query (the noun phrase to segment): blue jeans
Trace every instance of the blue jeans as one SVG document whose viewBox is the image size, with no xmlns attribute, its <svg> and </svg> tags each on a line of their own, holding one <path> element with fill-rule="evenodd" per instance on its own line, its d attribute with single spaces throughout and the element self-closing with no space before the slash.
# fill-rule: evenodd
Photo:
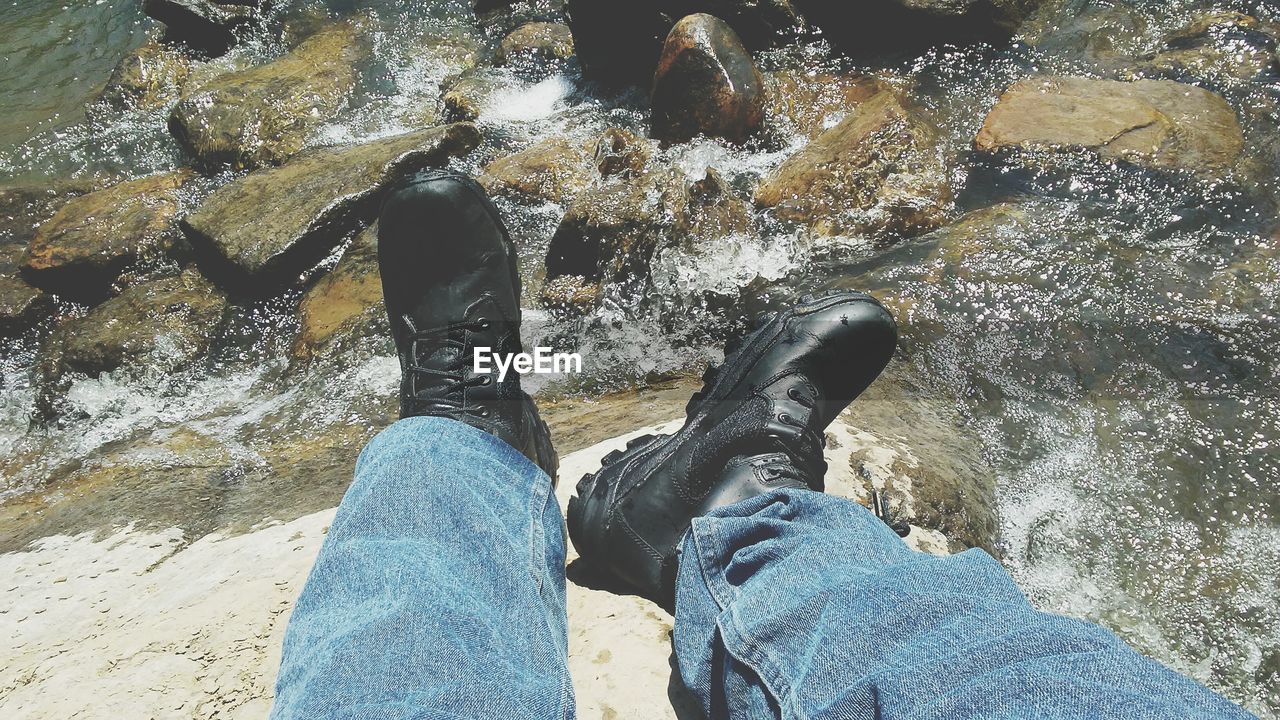
<svg viewBox="0 0 1280 720">
<path fill-rule="evenodd" d="M 996 561 L 978 550 L 940 559 L 915 552 L 857 503 L 809 491 L 785 490 L 740 503 L 694 521 L 680 559 L 674 641 L 680 673 L 710 718 L 1244 718 L 1253 717 L 1208 689 L 1141 656 L 1099 626 L 1035 611 Z M 469 426 L 443 419 L 415 418 L 397 422 L 369 443 L 288 626 L 273 715 L 278 720 L 433 718 L 542 719 L 574 717 L 574 699 L 567 667 L 564 525 L 548 477 L 509 445 Z"/>
</svg>

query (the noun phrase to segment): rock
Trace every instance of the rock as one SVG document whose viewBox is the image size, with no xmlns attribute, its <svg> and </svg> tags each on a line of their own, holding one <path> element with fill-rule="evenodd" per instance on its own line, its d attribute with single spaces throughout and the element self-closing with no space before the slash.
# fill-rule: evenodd
<svg viewBox="0 0 1280 720">
<path fill-rule="evenodd" d="M 66 203 L 99 187 L 99 182 L 92 180 L 87 182 L 77 181 L 59 181 L 49 185 L 12 187 L 0 188 L 0 247 L 8 245 L 18 245 L 24 250 L 36 233 L 38 227 L 50 218 Z"/>
<path fill-rule="evenodd" d="M 736 196 L 718 172 L 709 168 L 705 177 L 687 186 L 680 174 L 670 170 L 654 170 L 634 178 L 613 180 L 585 191 L 571 203 L 548 248 L 543 302 L 549 307 L 582 309 L 600 298 L 605 287 L 614 286 L 624 293 L 646 291 L 652 278 L 652 257 L 664 247 L 683 253 L 714 253 L 720 239 L 733 235 L 754 235 L 754 218 L 746 201 Z"/>
<path fill-rule="evenodd" d="M 383 298 L 377 255 L 377 228 L 376 224 L 360 234 L 346 251 L 337 265 L 305 293 L 299 307 L 299 330 L 293 345 L 293 358 L 296 363 L 308 363 L 316 359 L 330 357 L 365 338 L 378 338 L 384 344 L 389 341 L 390 335 L 382 302 Z"/>
<path fill-rule="evenodd" d="M 618 175 L 625 177 L 633 177 L 643 172 L 654 154 L 649 142 L 622 128 L 612 127 L 606 130 L 598 141 L 594 153 L 594 162 L 598 173 L 603 177 Z"/>
<path fill-rule="evenodd" d="M 82 301 L 100 300 L 109 294 L 111 285 L 125 268 L 141 259 L 157 256 L 169 250 L 176 236 L 173 225 L 180 208 L 180 197 L 185 184 L 193 178 L 191 171 L 181 170 L 122 183 L 68 201 L 51 219 L 41 225 L 30 243 L 24 263 L 24 274 L 37 286 Z"/>
<path fill-rule="evenodd" d="M 194 270 L 185 270 L 182 274 L 135 285 L 95 308 L 82 317 L 66 321 L 55 330 L 43 349 L 38 368 L 41 384 L 37 409 L 45 419 L 58 415 L 58 400 L 70 384 L 69 373 L 81 373 L 91 376 L 125 367 L 139 372 L 170 373 L 179 370 L 205 354 L 220 327 L 228 305 L 227 298 Z"/>
<path fill-rule="evenodd" d="M 1244 82 L 1275 73 L 1280 67 L 1277 50 L 1280 26 L 1263 22 L 1256 17 L 1232 12 L 1209 12 L 1198 17 L 1166 38 L 1167 49 L 1151 57 L 1141 69 L 1144 73 L 1176 78 L 1199 78 L 1212 81 L 1221 79 Z"/>
<path fill-rule="evenodd" d="M 532 22 L 520 26 L 501 41 L 496 57 L 498 65 L 543 64 L 566 60 L 574 55 L 573 37 L 569 27 L 561 23 L 545 22 Z"/>
<path fill-rule="evenodd" d="M 787 133 L 799 134 L 812 139 L 833 126 L 857 105 L 888 89 L 886 84 L 870 76 L 780 71 L 769 75 L 766 79 L 768 89 L 766 115 L 772 124 Z"/>
<path fill-rule="evenodd" d="M 282 58 L 266 64 L 219 77 L 178 103 L 169 117 L 169 130 L 176 140 L 202 164 L 211 168 L 249 169 L 282 162 L 302 149 L 317 128 L 338 113 L 356 80 L 355 64 L 361 55 L 355 30 L 350 24 L 340 24 L 312 36 Z"/>
<path fill-rule="evenodd" d="M 1108 71 L 1120 71 L 1132 67 L 1139 55 L 1146 51 L 1144 45 L 1148 36 L 1148 19 L 1139 9 L 1123 5 L 1111 6 L 1065 7 L 1067 0 L 1054 0 L 1047 4 L 1019 29 L 1017 39 L 1046 54 L 1074 62 L 1083 58 Z"/>
<path fill-rule="evenodd" d="M 953 202 L 946 163 L 939 153 L 935 130 L 909 113 L 891 92 L 882 92 L 856 106 L 842 122 L 818 136 L 779 167 L 761 183 L 755 194 L 756 205 L 770 209 L 780 219 L 804 223 L 819 235 L 909 235 L 935 228 L 943 222 Z"/>
<path fill-rule="evenodd" d="M 766 97 L 763 79 L 743 44 L 727 24 L 711 15 L 695 14 L 680 20 L 668 35 L 656 70 L 651 97 L 653 137 L 665 142 L 685 142 L 700 134 L 739 143 L 744 142 L 759 129 L 763 121 Z"/>
<path fill-rule="evenodd" d="M 714 249 L 718 240 L 729 236 L 754 234 L 756 230 L 750 204 L 735 194 L 721 174 L 712 168 L 707 168 L 705 176 L 688 187 L 677 210 L 674 228 L 674 238 L 687 247 L 700 246 Z"/>
<path fill-rule="evenodd" d="M 568 0 L 566 7 L 578 57 L 587 77 L 612 85 L 636 84 L 649 87 L 665 41 L 677 20 L 696 13 L 708 13 L 724 20 L 750 49 L 761 49 L 792 40 L 807 30 L 807 24 L 791 0 L 651 0 L 640 2 L 615 2 L 611 0 Z"/>
<path fill-rule="evenodd" d="M 869 505 L 871 487 L 883 492 L 895 520 L 905 521 L 917 529 L 941 533 L 951 553 L 978 547 L 998 556 L 999 526 L 996 509 L 996 473 L 984 459 L 982 445 L 946 394 L 930 387 L 908 362 L 895 361 L 827 432 L 837 440 L 827 452 L 833 469 L 828 475 L 828 491 L 856 499 Z M 841 488 L 839 458 L 853 471 L 853 488 Z"/>
<path fill-rule="evenodd" d="M 513 195 L 529 199 L 564 204 L 588 187 L 594 178 L 595 173 L 588 149 L 579 143 L 557 136 L 540 141 L 525 150 L 494 160 L 482 170 L 477 179 L 487 192 L 493 195 Z"/>
<path fill-rule="evenodd" d="M 1007 90 L 987 118 L 974 143 L 979 151 L 990 153 L 1009 150 L 1052 151 L 1092 151 L 1105 160 L 1124 161 L 1141 167 L 1188 172 L 1208 179 L 1225 177 L 1238 165 L 1244 146 L 1243 132 L 1232 108 L 1218 95 L 1197 87 L 1164 80 L 1144 80 L 1131 83 L 1071 77 L 1051 77 L 1021 81 Z"/>
<path fill-rule="evenodd" d="M 473 125 L 463 123 L 414 132 L 359 145 L 322 148 L 307 151 L 283 166 L 254 172 L 217 190 L 194 212 L 180 222 L 209 275 L 237 293 L 259 294 L 273 292 L 314 265 L 360 225 L 372 219 L 387 188 L 410 172 L 446 162 L 448 158 L 465 154 L 478 145 L 481 136 Z"/>
<path fill-rule="evenodd" d="M 450 84 L 442 98 L 445 118 L 451 122 L 464 122 L 476 120 L 490 97 L 497 88 L 502 79 L 494 70 L 486 68 L 477 68 L 463 73 Z"/>
<path fill-rule="evenodd" d="M 548 248 L 546 274 L 548 281 L 564 276 L 579 276 L 583 286 L 598 282 L 626 285 L 647 280 L 649 259 L 660 242 L 669 238 L 676 207 L 682 203 L 680 181 L 674 171 L 656 170 L 630 180 L 618 180 L 595 187 L 581 194 L 570 204 Z"/>
<path fill-rule="evenodd" d="M 146 14 L 168 26 L 167 38 L 182 42 L 213 57 L 224 54 L 260 21 L 261 0 L 144 0 L 143 9 Z"/>
<path fill-rule="evenodd" d="M 49 298 L 38 289 L 31 286 L 14 274 L 0 274 L 0 334 L 16 331 L 33 323 L 47 306 Z"/>
<path fill-rule="evenodd" d="M 190 57 L 153 40 L 125 56 L 116 67 L 98 99 L 99 104 L 114 111 L 131 110 L 153 110 L 164 107 L 178 99 L 183 92 L 185 84 L 191 73 L 192 63 Z"/>
</svg>

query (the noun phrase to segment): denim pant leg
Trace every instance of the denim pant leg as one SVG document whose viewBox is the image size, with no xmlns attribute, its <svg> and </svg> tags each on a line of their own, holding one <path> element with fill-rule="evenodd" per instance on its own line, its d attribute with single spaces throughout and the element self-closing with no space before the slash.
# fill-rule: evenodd
<svg viewBox="0 0 1280 720">
<path fill-rule="evenodd" d="M 683 545 L 678 577 L 675 643 L 681 674 L 711 718 L 982 718 L 1091 719 L 1248 718 L 1252 716 L 1200 685 L 1134 652 L 1113 634 L 1095 625 L 1035 611 L 996 560 L 976 549 L 945 559 L 914 552 L 869 512 L 850 501 L 804 490 L 784 490 L 727 507 L 695 522 Z"/>
<path fill-rule="evenodd" d="M 563 523 L 548 477 L 514 449 L 490 435 L 460 423 L 437 418 L 412 418 L 398 422 L 375 437 L 360 455 L 355 474 L 288 625 L 272 717 L 280 720 L 438 718 L 528 718 L 535 720 L 572 717 L 573 701 L 567 665 Z"/>
</svg>

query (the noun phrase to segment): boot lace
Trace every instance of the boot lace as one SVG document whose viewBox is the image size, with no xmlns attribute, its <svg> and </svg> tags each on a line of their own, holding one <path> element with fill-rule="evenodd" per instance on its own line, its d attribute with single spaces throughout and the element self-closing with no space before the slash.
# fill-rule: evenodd
<svg viewBox="0 0 1280 720">
<path fill-rule="evenodd" d="M 469 361 L 465 332 L 486 331 L 491 325 L 490 320 L 482 319 L 453 323 L 440 327 L 418 330 L 409 315 L 402 317 L 409 330 L 409 351 L 405 370 L 411 374 L 410 392 L 415 398 L 428 403 L 427 409 L 463 409 L 461 398 L 449 398 L 465 388 L 486 386 L 494 381 L 491 375 L 478 375 L 468 378 L 466 371 Z M 430 349 L 437 349 L 442 345 L 452 345 L 460 350 L 457 359 L 442 367 L 426 367 L 419 362 L 419 343 L 427 343 Z"/>
</svg>

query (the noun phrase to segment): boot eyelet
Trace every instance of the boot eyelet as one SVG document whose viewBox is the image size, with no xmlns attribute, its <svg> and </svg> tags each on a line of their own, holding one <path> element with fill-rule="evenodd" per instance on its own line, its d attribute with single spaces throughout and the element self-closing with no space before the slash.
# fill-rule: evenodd
<svg viewBox="0 0 1280 720">
<path fill-rule="evenodd" d="M 780 421 L 786 424 L 793 424 L 793 418 L 787 413 L 781 413 L 778 417 Z"/>
<path fill-rule="evenodd" d="M 800 392 L 798 388 L 793 387 L 788 389 L 787 394 L 791 400 L 799 402 L 807 402 L 808 398 Z"/>
<path fill-rule="evenodd" d="M 480 330 L 488 330 L 490 327 L 490 322 L 487 318 L 482 318 L 477 321 L 477 325 Z"/>
<path fill-rule="evenodd" d="M 494 381 L 492 375 L 484 375 L 481 384 L 482 387 L 492 385 Z"/>
</svg>

